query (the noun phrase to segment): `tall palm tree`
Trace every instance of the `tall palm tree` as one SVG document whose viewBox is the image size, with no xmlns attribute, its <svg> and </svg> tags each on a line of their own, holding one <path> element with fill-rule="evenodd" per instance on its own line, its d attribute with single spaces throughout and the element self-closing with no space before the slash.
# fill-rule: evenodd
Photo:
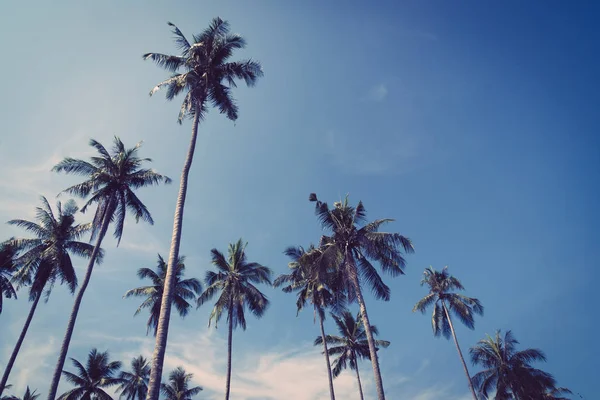
<svg viewBox="0 0 600 400">
<path fill-rule="evenodd" d="M 117 389 L 117 393 L 120 393 L 120 398 L 125 398 L 125 400 L 144 400 L 147 394 L 147 388 L 150 372 L 150 366 L 145 358 L 141 355 L 131 360 L 131 372 L 125 371 L 121 371 L 119 378 L 121 382 L 119 387 Z"/>
<path fill-rule="evenodd" d="M 174 219 L 173 231 L 166 280 L 166 287 L 163 296 L 154 352 L 148 398 L 154 400 L 158 400 L 162 370 L 166 348 L 175 274 L 174 268 L 179 255 L 184 209 L 188 183 L 188 178 L 195 150 L 199 123 L 207 113 L 209 104 L 215 107 L 230 120 L 235 121 L 238 117 L 238 108 L 232 96 L 232 89 L 236 87 L 236 80 L 244 80 L 247 86 L 253 86 L 263 72 L 260 63 L 253 60 L 229 61 L 235 50 L 246 47 L 246 41 L 239 35 L 230 33 L 229 23 L 216 17 L 200 35 L 193 35 L 193 42 L 189 41 L 175 25 L 169 22 L 175 37 L 175 42 L 181 53 L 180 55 L 168 55 L 157 53 L 148 53 L 143 55 L 143 59 L 149 59 L 174 75 L 155 86 L 149 94 L 152 95 L 161 88 L 166 87 L 166 99 L 171 100 L 181 93 L 185 93 L 178 119 L 180 125 L 186 117 L 193 118 L 191 138 L 182 172 Z"/>
<path fill-rule="evenodd" d="M 358 359 L 369 359 L 370 355 L 368 342 L 360 313 L 359 312 L 355 318 L 347 309 L 339 315 L 331 314 L 334 320 L 338 329 L 340 336 L 326 335 L 324 339 L 318 336 L 313 344 L 317 345 L 321 345 L 325 342 L 333 346 L 328 349 L 329 355 L 339 355 L 334 361 L 333 376 L 338 377 L 343 369 L 347 368 L 347 366 L 356 371 L 359 391 L 361 400 L 364 400 L 358 365 Z M 390 345 L 390 341 L 380 340 L 375 340 L 375 343 L 378 348 L 386 348 Z M 374 335 L 378 335 L 378 328 L 372 324 L 371 331 Z"/>
<path fill-rule="evenodd" d="M 203 390 L 203 387 L 197 386 L 190 388 L 189 385 L 194 374 L 187 374 L 183 368 L 184 367 L 178 367 L 169 374 L 169 384 L 161 384 L 161 391 L 166 400 L 190 400 L 201 391 Z"/>
<path fill-rule="evenodd" d="M 282 286 L 283 292 L 288 293 L 297 291 L 297 315 L 305 307 L 307 302 L 312 303 L 314 312 L 319 318 L 321 337 L 325 338 L 324 322 L 325 318 L 325 308 L 338 305 L 344 301 L 338 296 L 342 292 L 330 289 L 336 289 L 337 277 L 328 266 L 320 265 L 316 262 L 320 253 L 312 244 L 306 251 L 301 247 L 290 247 L 283 252 L 293 260 L 288 265 L 291 270 L 289 274 L 280 275 L 273 283 L 274 288 Z M 331 400 L 335 400 L 332 371 L 326 341 L 322 341 L 326 362 L 330 396 Z"/>
<path fill-rule="evenodd" d="M 71 254 L 90 258 L 93 252 L 93 246 L 77 240 L 91 230 L 91 224 L 75 224 L 75 214 L 79 209 L 73 200 L 68 201 L 63 205 L 57 201 L 57 212 L 56 217 L 46 198 L 41 196 L 41 206 L 36 208 L 36 222 L 20 219 L 10 220 L 9 224 L 23 228 L 31 233 L 35 237 L 29 238 L 12 239 L 7 242 L 8 246 L 20 254 L 14 261 L 18 269 L 13 278 L 19 286 L 30 285 L 29 294 L 29 299 L 32 303 L 29 313 L 8 362 L 0 383 L 0 388 L 4 386 L 8 380 L 11 371 L 38 305 L 40 299 L 44 293 L 46 302 L 56 281 L 67 285 L 71 293 L 75 291 L 77 280 L 71 259 Z M 103 252 L 99 252 L 100 260 Z"/>
<path fill-rule="evenodd" d="M 63 370 L 63 374 L 68 381 L 76 387 L 60 396 L 59 400 L 86 400 L 90 399 L 105 400 L 112 400 L 111 396 L 103 390 L 121 383 L 117 375 L 121 366 L 121 362 L 117 361 L 109 361 L 109 356 L 108 352 L 100 352 L 95 348 L 90 351 L 85 367 L 78 360 L 71 358 L 72 363 L 76 369 L 78 373 L 73 373 Z"/>
<path fill-rule="evenodd" d="M 11 281 L 13 273 L 17 270 L 14 261 L 16 254 L 15 247 L 5 242 L 0 244 L 0 315 L 2 311 L 3 301 L 3 297 L 10 298 L 17 298 L 16 290 L 13 286 Z M 0 396 L 2 392 L 2 385 L 0 385 Z"/>
<path fill-rule="evenodd" d="M 544 353 L 538 349 L 527 349 L 517 352 L 516 347 L 518 343 L 509 329 L 503 337 L 499 329 L 493 338 L 488 335 L 485 339 L 480 340 L 477 344 L 469 350 L 473 364 L 481 366 L 485 369 L 472 377 L 473 384 L 486 399 L 490 391 L 496 390 L 496 400 L 508 400 L 514 398 L 518 400 L 538 400 L 543 398 L 545 392 L 556 387 L 556 382 L 552 375 L 531 366 L 532 361 L 547 361 Z"/>
<path fill-rule="evenodd" d="M 1 400 L 35 400 L 41 395 L 35 390 L 31 391 L 28 385 L 24 394 L 22 398 L 20 398 L 17 396 L 12 395 L 8 396 L 0 397 Z M 6 387 L 7 389 L 12 385 L 6 385 L 5 389 Z"/>
<path fill-rule="evenodd" d="M 54 167 L 52 171 L 85 176 L 86 181 L 67 188 L 64 192 L 83 197 L 91 196 L 82 209 L 83 213 L 91 204 L 98 204 L 92 224 L 92 231 L 91 240 L 97 239 L 82 283 L 76 295 L 49 390 L 48 400 L 54 400 L 82 299 L 90 280 L 94 265 L 101 245 L 110 223 L 114 221 L 114 237 L 120 242 L 123 232 L 125 217 L 128 210 L 133 213 L 137 223 L 141 219 L 153 225 L 153 220 L 150 213 L 146 207 L 134 193 L 137 189 L 162 183 L 169 183 L 170 179 L 150 169 L 142 168 L 143 163 L 152 161 L 147 158 L 141 158 L 137 155 L 142 142 L 128 150 L 119 138 L 115 136 L 111 153 L 103 145 L 95 140 L 90 140 L 90 145 L 98 152 L 98 156 L 90 158 L 90 162 L 71 158 L 66 158 Z"/>
<path fill-rule="evenodd" d="M 167 270 L 167 264 L 159 253 L 156 272 L 148 268 L 142 268 L 138 270 L 138 276 L 140 279 L 149 278 L 152 282 L 152 286 L 144 286 L 127 291 L 124 296 L 126 298 L 132 296 L 141 296 L 146 298 L 137 310 L 134 315 L 138 314 L 145 308 L 150 308 L 150 316 L 147 322 L 147 335 L 151 328 L 153 328 L 155 337 L 159 318 L 161 302 L 164 289 L 165 278 Z M 185 257 L 181 256 L 178 260 L 175 273 L 175 288 L 173 297 L 173 301 L 177 310 L 182 318 L 186 316 L 192 306 L 187 300 L 195 301 L 202 289 L 200 281 L 194 278 L 186 279 L 182 279 L 184 273 L 185 267 L 184 261 Z"/>
<path fill-rule="evenodd" d="M 414 306 L 413 312 L 419 311 L 424 314 L 429 306 L 433 305 L 432 325 L 434 336 L 438 337 L 441 334 L 448 339 L 452 336 L 458 352 L 463 368 L 468 380 L 468 384 L 474 400 L 478 400 L 471 378 L 456 336 L 456 334 L 452 320 L 451 313 L 458 317 L 468 328 L 474 329 L 474 314 L 483 315 L 483 307 L 478 299 L 472 298 L 452 292 L 456 290 L 464 290 L 463 286 L 459 280 L 453 276 L 449 274 L 446 266 L 441 271 L 437 271 L 430 267 L 425 270 L 421 285 L 427 285 L 429 288 L 429 293 Z"/>
<path fill-rule="evenodd" d="M 338 265 L 342 282 L 349 301 L 357 300 L 369 346 L 370 356 L 373 368 L 378 400 L 385 400 L 384 389 L 377 356 L 376 347 L 361 287 L 361 281 L 372 289 L 372 293 L 376 298 L 388 301 L 390 297 L 390 289 L 383 281 L 375 268 L 369 260 L 378 261 L 383 271 L 393 276 L 402 275 L 405 264 L 401 249 L 410 254 L 414 251 L 411 241 L 407 238 L 397 233 L 379 232 L 379 228 L 393 219 L 380 219 L 367 223 L 365 208 L 360 200 L 356 207 L 350 206 L 347 196 L 343 202 L 336 202 L 331 210 L 325 202 L 319 200 L 313 192 L 309 197 L 310 202 L 316 202 L 316 214 L 324 229 L 331 234 L 321 237 L 322 261 L 326 265 Z"/>
<path fill-rule="evenodd" d="M 203 293 L 198 297 L 197 303 L 198 307 L 209 301 L 218 293 L 220 294 L 209 317 L 209 327 L 213 319 L 216 327 L 224 312 L 227 312 L 228 330 L 228 356 L 225 400 L 229 400 L 231 376 L 232 334 L 233 330 L 239 326 L 244 330 L 246 329 L 245 309 L 247 309 L 258 318 L 262 317 L 268 306 L 269 302 L 265 295 L 258 290 L 254 284 L 271 284 L 270 280 L 272 272 L 269 268 L 254 262 L 247 262 L 245 247 L 241 239 L 228 247 L 228 259 L 216 249 L 212 249 L 212 264 L 217 268 L 217 272 L 207 271 L 205 281 L 207 286 Z"/>
</svg>

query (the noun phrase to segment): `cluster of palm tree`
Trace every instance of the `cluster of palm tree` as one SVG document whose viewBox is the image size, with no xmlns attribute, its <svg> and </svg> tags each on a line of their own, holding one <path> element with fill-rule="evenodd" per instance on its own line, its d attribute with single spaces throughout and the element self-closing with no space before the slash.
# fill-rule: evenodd
<svg viewBox="0 0 600 400">
<path fill-rule="evenodd" d="M 369 222 L 363 202 L 351 206 L 348 197 L 330 206 L 311 193 L 309 200 L 315 204 L 315 213 L 324 231 L 316 246 L 288 248 L 285 252 L 290 258 L 289 273 L 281 275 L 271 282 L 272 270 L 258 263 L 248 261 L 245 244 L 241 239 L 229 245 L 227 256 L 216 249 L 211 250 L 213 270 L 207 272 L 203 282 L 194 278 L 184 279 L 185 258 L 179 254 L 188 181 L 197 140 L 199 125 L 212 105 L 233 122 L 238 118 L 238 107 L 231 94 L 239 79 L 252 87 L 263 73 L 260 63 L 254 60 L 230 61 L 234 51 L 247 46 L 243 37 L 231 33 L 227 21 L 216 17 L 204 31 L 188 40 L 176 26 L 170 23 L 180 55 L 148 53 L 142 57 L 153 61 L 173 75 L 152 88 L 151 95 L 164 88 L 168 100 L 184 95 L 177 122 L 192 118 L 192 133 L 181 176 L 168 259 L 159 254 L 156 269 L 140 268 L 138 278 L 151 280 L 151 285 L 131 289 L 123 295 L 145 298 L 134 315 L 148 309 L 147 334 L 152 330 L 156 339 L 151 363 L 141 356 L 132 360 L 130 372 L 121 371 L 121 362 L 109 360 L 108 352 L 90 351 L 85 365 L 71 358 L 76 373 L 65 371 L 64 367 L 79 311 L 95 265 L 103 260 L 104 251 L 101 247 L 111 224 L 118 245 L 122 239 L 126 213 L 153 225 L 151 213 L 135 193 L 136 189 L 171 182 L 169 178 L 144 166 L 152 160 L 138 156 L 141 143 L 129 149 L 116 136 L 110 150 L 94 139 L 89 142 L 98 154 L 88 160 L 65 158 L 52 171 L 83 176 L 84 181 L 67 188 L 62 192 L 87 200 L 80 211 L 73 200 L 57 203 L 56 214 L 44 196 L 34 221 L 19 219 L 8 222 L 31 233 L 31 238 L 11 238 L 0 245 L 0 313 L 3 298 L 16 298 L 18 290 L 27 286 L 31 308 L 0 382 L 0 393 L 9 388 L 8 379 L 42 295 L 47 301 L 55 283 L 65 284 L 75 298 L 49 388 L 48 400 L 55 400 L 62 376 L 75 387 L 59 397 L 65 400 L 112 399 L 105 389 L 114 387 L 117 394 L 129 400 L 158 400 L 160 395 L 169 400 L 187 400 L 201 392 L 201 387 L 191 387 L 192 376 L 179 367 L 170 373 L 167 384 L 161 383 L 172 305 L 183 318 L 189 313 L 194 303 L 199 307 L 214 299 L 209 325 L 218 323 L 225 314 L 228 327 L 228 357 L 224 399 L 230 398 L 232 363 L 232 332 L 237 328 L 246 329 L 246 310 L 259 319 L 269 307 L 269 301 L 256 285 L 281 287 L 285 293 L 296 293 L 297 313 L 310 304 L 321 331 L 314 344 L 323 348 L 331 399 L 335 400 L 334 381 L 347 367 L 355 371 L 360 398 L 364 399 L 358 361 L 370 360 L 378 400 L 386 399 L 378 357 L 378 350 L 391 346 L 389 341 L 374 339 L 380 333 L 370 320 L 363 290 L 368 288 L 377 300 L 389 301 L 391 294 L 379 271 L 394 276 L 404 275 L 405 255 L 414 252 L 412 242 L 402 234 L 380 231 L 391 219 L 379 219 Z M 471 377 L 459 345 L 452 317 L 456 317 L 470 329 L 474 329 L 474 314 L 483 315 L 483 307 L 479 301 L 456 292 L 464 289 L 460 281 L 449 274 L 446 268 L 441 271 L 427 268 L 422 284 L 429 286 L 429 294 L 416 304 L 413 311 L 423 311 L 433 307 L 432 324 L 434 336 L 453 337 L 474 400 L 488 398 L 492 394 L 497 399 L 558 399 L 571 392 L 558 386 L 551 375 L 533 367 L 532 362 L 545 360 L 544 354 L 537 349 L 515 350 L 517 342 L 509 331 L 483 340 L 470 349 L 471 361 L 484 369 Z M 71 256 L 83 257 L 88 264 L 82 281 L 77 280 Z M 95 205 L 92 222 L 76 224 L 77 211 L 84 212 Z M 324 324 L 328 312 L 337 326 L 338 336 L 326 334 Z M 39 395 L 28 388 L 23 399 L 34 400 Z M 357 303 L 359 312 L 349 311 L 347 307 Z M 90 242 L 80 241 L 87 234 Z"/>
</svg>

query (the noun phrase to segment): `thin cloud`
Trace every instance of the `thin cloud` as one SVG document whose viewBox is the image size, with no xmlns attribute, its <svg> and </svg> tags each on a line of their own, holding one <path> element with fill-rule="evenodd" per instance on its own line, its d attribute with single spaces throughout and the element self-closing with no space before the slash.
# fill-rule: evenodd
<svg viewBox="0 0 600 400">
<path fill-rule="evenodd" d="M 386 85 L 382 83 L 376 85 L 371 88 L 370 89 L 367 96 L 367 99 L 372 101 L 379 102 L 383 101 L 387 96 L 388 94 L 388 89 Z"/>
</svg>

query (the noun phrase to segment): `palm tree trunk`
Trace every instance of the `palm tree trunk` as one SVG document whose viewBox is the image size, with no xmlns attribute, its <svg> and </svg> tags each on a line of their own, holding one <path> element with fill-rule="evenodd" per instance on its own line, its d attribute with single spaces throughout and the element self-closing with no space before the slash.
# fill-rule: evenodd
<svg viewBox="0 0 600 400">
<path fill-rule="evenodd" d="M 232 302 L 230 301 L 229 315 L 228 338 L 228 353 L 227 368 L 226 387 L 225 400 L 229 400 L 230 393 L 231 379 L 232 357 L 232 334 L 233 330 L 232 307 Z"/>
<path fill-rule="evenodd" d="M 320 322 L 320 329 L 322 337 L 324 353 L 326 361 L 328 374 L 328 378 L 330 395 L 331 400 L 335 400 L 335 397 L 333 384 L 333 380 L 330 361 L 326 340 L 326 335 L 325 335 L 323 319 L 322 310 L 319 309 L 318 311 Z"/>
<path fill-rule="evenodd" d="M 176 206 L 170 251 L 158 323 L 157 329 L 155 346 L 152 359 L 151 372 L 146 400 L 159 400 L 160 385 L 164 360 L 166 349 L 170 316 L 175 279 L 176 274 L 175 269 L 179 255 L 185 201 L 187 192 L 188 178 L 192 163 L 196 144 L 199 121 L 199 113 L 195 113 L 192 128 L 192 134 L 180 181 L 180 186 Z"/>
<path fill-rule="evenodd" d="M 358 278 L 358 274 L 353 255 L 346 249 L 345 259 L 349 263 L 351 274 L 350 278 L 355 290 L 357 299 L 359 306 L 366 335 L 369 347 L 369 351 L 374 374 L 378 400 L 385 400 L 384 388 L 380 371 L 376 347 L 371 328 L 366 307 Z"/>
<path fill-rule="evenodd" d="M 356 354 L 354 355 L 356 368 L 356 373 L 358 384 L 359 391 L 361 400 L 364 400 L 364 397 L 361 382 L 359 371 L 358 362 L 356 355 Z"/>
<path fill-rule="evenodd" d="M 468 379 L 468 384 L 471 392 L 473 396 L 474 400 L 479 400 L 474 389 L 472 381 L 458 342 L 451 318 L 444 301 L 442 301 L 443 308 L 449 323 L 453 338 L 462 364 L 466 375 Z"/>
<path fill-rule="evenodd" d="M 39 301 L 41 297 L 41 292 L 36 297 L 33 303 L 17 342 L 8 362 L 0 383 L 0 397 L 5 387 L 12 368 L 16 359 L 33 317 Z"/>
<path fill-rule="evenodd" d="M 54 371 L 48 396 L 48 400 L 54 400 L 55 398 L 65 362 L 78 313 L 84 293 L 89 283 L 95 262 L 100 251 L 101 245 L 111 221 L 111 216 L 114 211 L 115 198 L 110 198 L 105 213 L 102 220 L 102 224 L 91 256 L 87 267 L 84 279 L 75 297 L 75 299 L 68 323 L 67 329 L 62 343 L 58 360 Z"/>
</svg>

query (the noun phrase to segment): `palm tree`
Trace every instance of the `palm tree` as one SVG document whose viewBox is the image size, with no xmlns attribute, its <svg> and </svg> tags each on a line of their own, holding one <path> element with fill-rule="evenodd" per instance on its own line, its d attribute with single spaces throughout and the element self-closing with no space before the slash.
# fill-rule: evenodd
<svg viewBox="0 0 600 400">
<path fill-rule="evenodd" d="M 14 258 L 16 257 L 16 252 L 15 248 L 7 243 L 0 243 L 0 315 L 2 311 L 3 301 L 3 296 L 9 299 L 14 297 L 16 300 L 17 295 L 11 281 L 12 276 L 16 269 L 14 262 Z M 2 392 L 2 385 L 0 385 L 0 396 Z"/>
<path fill-rule="evenodd" d="M 157 327 L 167 268 L 167 264 L 159 253 L 156 272 L 148 268 L 142 268 L 138 270 L 138 276 L 140 279 L 149 278 L 152 282 L 152 286 L 145 286 L 129 290 L 125 293 L 124 298 L 132 296 L 140 296 L 147 297 L 136 311 L 134 315 L 138 314 L 145 308 L 150 308 L 150 316 L 147 322 L 147 335 L 151 328 L 153 328 L 155 337 Z M 173 301 L 177 310 L 182 318 L 186 316 L 192 306 L 187 300 L 195 300 L 202 290 L 200 281 L 194 278 L 182 280 L 185 268 L 183 256 L 178 259 L 176 268 L 175 287 Z"/>
<path fill-rule="evenodd" d="M 326 265 L 320 265 L 315 262 L 321 253 L 311 245 L 306 252 L 302 247 L 290 247 L 283 252 L 293 260 L 288 265 L 292 273 L 280 275 L 274 282 L 272 286 L 277 287 L 283 286 L 282 291 L 286 293 L 297 291 L 297 316 L 309 301 L 313 306 L 314 312 L 319 318 L 321 337 L 325 338 L 324 324 L 325 316 L 325 307 L 343 305 L 343 299 L 339 298 L 340 291 L 332 290 L 337 282 L 335 274 Z M 332 371 L 326 341 L 323 341 L 323 345 L 328 375 L 329 390 L 331 400 L 335 400 Z"/>
<path fill-rule="evenodd" d="M 82 209 L 82 213 L 91 205 L 96 202 L 97 206 L 92 225 L 91 241 L 96 237 L 96 242 L 82 283 L 75 297 L 74 303 L 49 390 L 48 400 L 54 400 L 82 299 L 90 280 L 94 265 L 102 242 L 111 222 L 115 225 L 114 236 L 120 242 L 122 236 L 127 209 L 133 213 L 137 223 L 141 219 L 153 225 L 153 220 L 147 208 L 135 194 L 133 190 L 162 183 L 169 183 L 170 179 L 150 169 L 141 168 L 145 162 L 150 162 L 150 159 L 137 157 L 141 142 L 131 149 L 126 149 L 123 143 L 119 138 L 115 137 L 111 155 L 104 146 L 95 140 L 90 140 L 90 144 L 100 155 L 92 158 L 88 161 L 70 158 L 66 158 L 54 167 L 53 171 L 81 175 L 87 178 L 84 182 L 69 187 L 64 192 L 83 197 L 91 196 Z"/>
<path fill-rule="evenodd" d="M 547 361 L 544 353 L 538 349 L 529 349 L 517 351 L 516 346 L 519 342 L 515 339 L 510 330 L 502 337 L 499 329 L 493 338 L 488 335 L 485 339 L 480 340 L 477 344 L 469 350 L 473 364 L 481 366 L 485 369 L 472 377 L 473 384 L 486 399 L 490 391 L 496 390 L 496 400 L 506 400 L 514 398 L 521 400 L 536 400 L 543 398 L 544 394 L 548 389 L 552 390 L 556 387 L 556 383 L 552 375 L 531 366 L 532 361 Z"/>
<path fill-rule="evenodd" d="M 22 398 L 13 395 L 9 396 L 5 396 L 0 398 L 2 400 L 36 400 L 40 395 L 41 394 L 35 392 L 38 390 L 31 391 L 29 387 L 27 385 L 25 393 Z M 12 385 L 6 385 L 5 389 L 7 389 Z"/>
<path fill-rule="evenodd" d="M 185 370 L 181 367 L 178 367 L 169 374 L 169 384 L 161 384 L 161 391 L 166 400 L 190 400 L 201 391 L 204 389 L 199 386 L 189 388 L 190 382 L 194 374 L 186 374 Z"/>
<path fill-rule="evenodd" d="M 11 239 L 5 244 L 21 255 L 14 260 L 18 269 L 13 278 L 19 285 L 31 285 L 29 291 L 29 299 L 32 303 L 29 313 L 6 367 L 0 383 L 0 388 L 6 384 L 37 307 L 39 301 L 45 291 L 45 300 L 47 301 L 56 280 L 67 285 L 71 293 L 75 291 L 77 280 L 71 259 L 71 254 L 89 258 L 93 252 L 93 246 L 77 240 L 91 230 L 91 224 L 75 224 L 75 214 L 79 209 L 73 200 L 68 201 L 63 205 L 57 201 L 57 212 L 56 217 L 46 198 L 41 196 L 41 206 L 36 208 L 36 222 L 20 219 L 10 220 L 9 224 L 23 228 L 33 234 L 34 238 Z M 102 259 L 102 251 L 98 256 Z"/>
<path fill-rule="evenodd" d="M 564 395 L 568 395 L 572 394 L 572 391 L 567 388 L 559 387 L 558 388 L 554 387 L 555 388 L 547 389 L 546 393 L 544 393 L 543 400 L 568 400 L 571 398 L 567 397 L 562 396 Z"/>
<path fill-rule="evenodd" d="M 244 331 L 246 327 L 245 312 L 246 307 L 258 318 L 262 317 L 268 306 L 269 302 L 265 295 L 258 290 L 254 284 L 271 284 L 270 278 L 272 273 L 270 269 L 255 262 L 247 262 L 245 246 L 240 238 L 236 243 L 229 245 L 227 259 L 216 249 L 212 249 L 212 264 L 217 268 L 217 272 L 207 271 L 205 281 L 207 286 L 203 293 L 198 297 L 197 303 L 198 307 L 210 300 L 220 291 L 220 295 L 209 317 L 209 326 L 214 319 L 216 327 L 224 312 L 227 312 L 228 330 L 228 356 L 225 400 L 229 400 L 231 376 L 232 331 L 240 325 Z"/>
<path fill-rule="evenodd" d="M 463 368 L 468 380 L 469 388 L 473 396 L 474 400 L 478 400 L 475 390 L 471 381 L 470 375 L 457 339 L 450 312 L 457 316 L 469 329 L 474 329 L 474 314 L 483 315 L 483 307 L 478 299 L 468 297 L 457 293 L 453 293 L 454 290 L 464 290 L 464 287 L 458 279 L 448 273 L 447 266 L 440 272 L 430 267 L 424 270 L 424 277 L 421 282 L 422 286 L 426 284 L 429 288 L 429 293 L 414 306 L 413 312 L 419 311 L 424 314 L 429 306 L 433 305 L 432 325 L 434 336 L 438 337 L 442 333 L 447 340 L 452 336 L 456 346 Z"/>
<path fill-rule="evenodd" d="M 174 219 L 173 231 L 166 278 L 166 287 L 163 296 L 154 352 L 152 362 L 152 370 L 149 387 L 148 400 L 158 400 L 161 376 L 167 342 L 168 330 L 175 276 L 174 266 L 179 256 L 184 209 L 188 183 L 188 178 L 195 150 L 199 123 L 207 113 L 209 104 L 215 107 L 230 120 L 235 121 L 238 117 L 238 108 L 231 94 L 232 89 L 236 87 L 235 79 L 243 79 L 247 86 L 253 86 L 263 72 L 260 63 L 253 60 L 229 61 L 235 50 L 246 47 L 246 42 L 241 36 L 230 33 L 228 22 L 216 17 L 201 34 L 193 36 L 193 42 L 188 41 L 181 31 L 174 24 L 169 23 L 175 36 L 175 43 L 181 52 L 180 56 L 155 53 L 144 54 L 143 58 L 155 61 L 157 65 L 174 74 L 168 79 L 155 86 L 150 93 L 151 96 L 162 87 L 166 87 L 166 99 L 171 100 L 184 91 L 185 93 L 178 119 L 180 125 L 186 117 L 193 118 L 191 139 L 182 171 Z"/>
<path fill-rule="evenodd" d="M 63 376 L 76 387 L 58 397 L 61 400 L 86 400 L 90 399 L 105 400 L 112 400 L 111 396 L 103 390 L 116 385 L 122 382 L 116 375 L 121 367 L 121 362 L 117 361 L 110 362 L 108 352 L 99 352 L 94 348 L 89 352 L 87 362 L 85 366 L 75 359 L 71 358 L 72 363 L 77 370 L 77 374 L 66 371 L 63 371 Z"/>
<path fill-rule="evenodd" d="M 359 390 L 361 400 L 365 400 L 364 399 L 358 366 L 358 359 L 369 359 L 370 355 L 368 342 L 360 313 L 355 317 L 348 310 L 344 310 L 340 315 L 331 314 L 337 326 L 340 336 L 326 335 L 324 339 L 321 336 L 316 338 L 314 345 L 322 345 L 324 342 L 334 346 L 329 348 L 329 355 L 339 355 L 334 361 L 333 376 L 338 377 L 343 369 L 347 368 L 347 366 L 356 371 Z M 380 340 L 375 340 L 376 346 L 386 348 L 390 345 L 390 341 Z M 378 328 L 372 324 L 371 331 L 374 335 L 378 335 Z"/>
<path fill-rule="evenodd" d="M 316 214 L 324 229 L 330 231 L 330 236 L 324 235 L 321 239 L 322 254 L 321 261 L 326 265 L 337 265 L 349 302 L 357 299 L 369 347 L 370 357 L 373 368 L 376 387 L 379 400 L 385 400 L 385 395 L 376 350 L 376 346 L 361 288 L 361 281 L 369 286 L 376 298 L 388 301 L 390 297 L 390 289 L 383 281 L 369 259 L 378 261 L 383 271 L 395 276 L 402 274 L 405 262 L 401 252 L 401 247 L 407 254 L 414 251 L 411 241 L 407 238 L 397 233 L 379 232 L 379 228 L 393 219 L 380 219 L 366 224 L 366 209 L 360 201 L 355 208 L 348 203 L 348 197 L 342 202 L 334 202 L 334 208 L 330 209 L 326 203 L 318 200 L 316 194 L 312 193 L 309 197 L 310 202 L 316 202 Z"/>
<path fill-rule="evenodd" d="M 132 359 L 131 366 L 131 372 L 122 371 L 119 376 L 121 383 L 117 389 L 117 393 L 120 393 L 120 398 L 125 398 L 125 400 L 144 400 L 147 394 L 147 388 L 150 372 L 150 367 L 146 359 L 141 355 Z"/>
</svg>

